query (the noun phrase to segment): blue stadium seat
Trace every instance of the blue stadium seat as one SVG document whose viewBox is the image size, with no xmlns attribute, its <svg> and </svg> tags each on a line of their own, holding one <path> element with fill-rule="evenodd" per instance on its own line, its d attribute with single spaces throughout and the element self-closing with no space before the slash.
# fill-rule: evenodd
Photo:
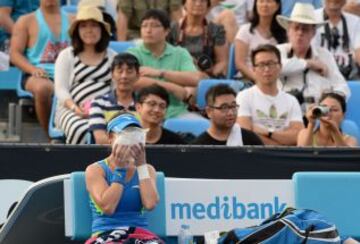
<svg viewBox="0 0 360 244">
<path fill-rule="evenodd" d="M 110 41 L 109 46 L 112 49 L 118 53 L 120 53 L 125 52 L 128 48 L 136 46 L 135 45 L 135 43 L 131 41 Z"/>
<path fill-rule="evenodd" d="M 198 106 L 200 109 L 204 109 L 206 105 L 206 101 L 205 96 L 209 88 L 218 84 L 227 84 L 234 89 L 235 92 L 238 92 L 244 88 L 244 84 L 243 82 L 238 80 L 220 79 L 204 79 L 199 82 L 197 89 L 197 97 L 196 102 Z"/>
<path fill-rule="evenodd" d="M 360 216 L 360 172 L 298 172 L 293 175 L 295 206 L 297 208 L 313 209 L 321 213 L 337 226 L 341 235 L 359 238 L 360 236 L 360 226 L 359 222 Z"/>
<path fill-rule="evenodd" d="M 49 136 L 51 139 L 52 140 L 60 141 L 64 141 L 65 137 L 65 135 L 63 131 L 55 127 L 55 117 L 57 104 L 57 100 L 56 96 L 53 96 L 52 103 L 50 118 L 49 123 L 48 130 Z"/>
<path fill-rule="evenodd" d="M 227 74 L 226 78 L 229 79 L 233 79 L 237 72 L 235 61 L 235 45 L 233 44 L 232 43 L 229 50 L 229 54 L 228 67 Z"/>
<path fill-rule="evenodd" d="M 165 128 L 172 131 L 176 133 L 191 133 L 195 136 L 198 136 L 209 128 L 210 124 L 209 120 L 205 119 L 188 119 L 174 118 L 170 118 L 172 119 L 167 119 L 164 123 L 164 128 Z"/>
<path fill-rule="evenodd" d="M 75 5 L 65 5 L 61 7 L 63 11 L 67 12 L 65 13 L 76 15 L 77 13 L 77 6 Z"/>
<path fill-rule="evenodd" d="M 70 174 L 70 179 L 64 181 L 64 197 L 65 219 L 65 234 L 73 240 L 87 240 L 91 235 L 91 224 L 92 220 L 90 207 L 89 204 L 89 196 L 86 189 L 85 178 L 85 172 L 74 172 Z M 165 198 L 165 178 L 163 172 L 157 172 L 157 187 L 160 198 L 160 201 L 154 210 L 147 212 L 148 216 L 149 225 L 148 229 L 160 237 L 166 237 L 166 221 Z"/>
<path fill-rule="evenodd" d="M 359 108 L 360 102 L 360 81 L 348 81 L 348 84 L 351 91 L 351 95 L 348 101 L 347 102 L 347 111 L 345 117 L 347 119 L 354 121 L 360 129 L 360 112 Z"/>
<path fill-rule="evenodd" d="M 347 119 L 345 119 L 342 121 L 341 128 L 342 132 L 351 136 L 355 137 L 357 140 L 358 144 L 360 144 L 360 135 L 359 128 L 355 122 L 351 120 Z"/>
<path fill-rule="evenodd" d="M 17 88 L 18 83 L 20 83 L 22 78 L 22 72 L 16 67 L 10 67 L 9 70 L 4 71 L 0 71 L 0 90 L 16 90 Z"/>
</svg>

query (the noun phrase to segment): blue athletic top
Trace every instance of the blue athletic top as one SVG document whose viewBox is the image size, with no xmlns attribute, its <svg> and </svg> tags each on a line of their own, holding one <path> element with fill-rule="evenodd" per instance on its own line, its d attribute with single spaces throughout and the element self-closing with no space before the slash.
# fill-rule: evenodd
<svg viewBox="0 0 360 244">
<path fill-rule="evenodd" d="M 48 26 L 40 9 L 37 9 L 35 13 L 39 29 L 38 33 L 37 40 L 34 46 L 25 50 L 25 55 L 31 64 L 39 68 L 43 68 L 48 74 L 52 80 L 54 76 L 54 64 L 57 57 L 61 50 L 68 46 L 70 43 L 70 39 L 68 35 L 69 23 L 67 14 L 63 11 L 61 11 L 61 28 L 60 37 L 55 37 Z"/>
<path fill-rule="evenodd" d="M 142 210 L 143 208 L 141 200 L 139 185 L 139 181 L 137 172 L 136 170 L 131 180 L 125 183 L 124 189 L 119 203 L 115 211 L 112 215 L 105 215 L 102 211 L 90 197 L 90 205 L 92 212 L 92 233 L 102 232 L 114 229 L 118 227 L 144 227 L 146 228 L 148 224 L 147 219 L 144 215 Z M 102 160 L 97 163 L 101 166 L 105 173 L 105 179 L 110 186 L 111 180 L 113 173 L 109 167 L 106 160 Z"/>
</svg>

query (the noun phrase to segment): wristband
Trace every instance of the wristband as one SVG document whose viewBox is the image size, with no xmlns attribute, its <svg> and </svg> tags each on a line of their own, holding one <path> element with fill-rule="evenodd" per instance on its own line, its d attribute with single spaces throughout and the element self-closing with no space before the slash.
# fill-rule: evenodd
<svg viewBox="0 0 360 244">
<path fill-rule="evenodd" d="M 112 180 L 111 178 L 111 183 L 118 183 L 124 186 L 125 185 L 126 173 L 127 172 L 126 168 L 120 168 L 116 167 L 113 173 Z"/>
<path fill-rule="evenodd" d="M 140 181 L 145 179 L 149 179 L 150 177 L 150 176 L 147 164 L 143 164 L 143 165 L 137 167 L 138 177 Z"/>
</svg>

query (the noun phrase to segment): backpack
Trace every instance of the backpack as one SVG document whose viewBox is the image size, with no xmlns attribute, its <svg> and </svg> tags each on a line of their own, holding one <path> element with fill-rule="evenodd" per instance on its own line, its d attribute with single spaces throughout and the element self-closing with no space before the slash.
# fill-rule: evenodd
<svg viewBox="0 0 360 244">
<path fill-rule="evenodd" d="M 326 220 L 322 215 L 315 211 L 302 209 L 287 208 L 282 213 L 278 213 L 269 218 L 259 225 L 247 228 L 236 228 L 222 235 L 218 240 L 218 244 L 254 244 L 258 243 L 269 244 L 287 243 L 298 244 L 334 244 L 341 243 L 340 237 L 335 225 Z"/>
</svg>

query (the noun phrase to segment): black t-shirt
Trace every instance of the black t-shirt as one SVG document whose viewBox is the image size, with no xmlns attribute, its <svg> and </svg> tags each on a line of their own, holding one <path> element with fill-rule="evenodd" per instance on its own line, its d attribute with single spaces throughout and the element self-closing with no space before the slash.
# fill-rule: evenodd
<svg viewBox="0 0 360 244">
<path fill-rule="evenodd" d="M 169 145 L 173 144 L 187 144 L 179 135 L 175 133 L 164 128 L 162 130 L 162 134 L 160 138 L 157 142 L 153 143 L 147 143 L 152 145 L 159 144 L 165 144 Z"/>
<path fill-rule="evenodd" d="M 221 141 L 217 140 L 210 136 L 210 134 L 206 131 L 200 135 L 194 140 L 192 144 L 197 145 L 226 145 L 227 141 L 228 140 Z M 246 129 L 241 128 L 242 138 L 244 146 L 245 145 L 264 145 L 261 139 L 253 132 Z"/>
</svg>

